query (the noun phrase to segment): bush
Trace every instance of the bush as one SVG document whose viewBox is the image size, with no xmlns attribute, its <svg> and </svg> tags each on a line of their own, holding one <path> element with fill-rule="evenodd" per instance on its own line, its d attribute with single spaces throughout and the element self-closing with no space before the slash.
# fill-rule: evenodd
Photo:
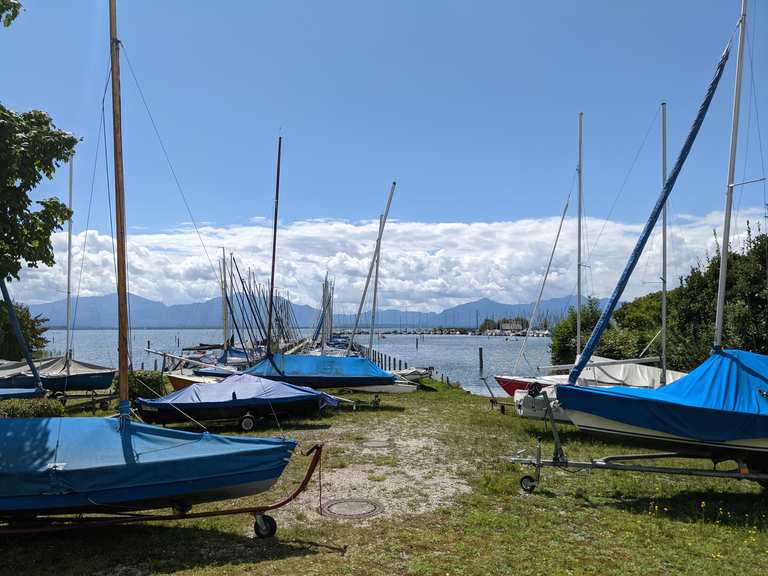
<svg viewBox="0 0 768 576">
<path fill-rule="evenodd" d="M 41 398 L 39 399 L 9 399 L 0 401 L 0 418 L 23 418 L 46 417 L 56 417 L 64 415 L 64 407 L 58 400 Z"/>
<path fill-rule="evenodd" d="M 156 371 L 140 371 L 133 371 L 129 373 L 129 399 L 134 400 L 139 397 L 150 398 L 155 398 L 159 396 L 164 396 L 169 388 L 165 386 L 169 383 L 167 378 L 162 372 Z M 118 378 L 116 374 L 113 385 L 115 393 L 119 392 Z"/>
</svg>

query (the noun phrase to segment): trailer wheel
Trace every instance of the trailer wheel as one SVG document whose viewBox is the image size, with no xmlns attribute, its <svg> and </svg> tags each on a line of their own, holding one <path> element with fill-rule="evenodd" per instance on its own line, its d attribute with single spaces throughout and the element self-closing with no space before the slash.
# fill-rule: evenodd
<svg viewBox="0 0 768 576">
<path fill-rule="evenodd" d="M 261 539 L 274 537 L 277 531 L 277 524 L 274 518 L 268 515 L 256 515 L 254 522 L 254 531 L 256 536 Z"/>
<path fill-rule="evenodd" d="M 99 403 L 99 408 L 102 410 L 107 410 L 109 407 L 109 402 L 106 400 L 101 400 Z"/>
<path fill-rule="evenodd" d="M 241 430 L 245 432 L 249 432 L 253 430 L 255 426 L 255 419 L 249 414 L 247 414 L 241 418 L 240 422 L 240 426 Z"/>
<path fill-rule="evenodd" d="M 527 475 L 520 478 L 520 485 L 523 490 L 527 493 L 532 493 L 535 489 L 537 485 L 536 480 L 531 476 Z"/>
<path fill-rule="evenodd" d="M 54 399 L 58 400 L 62 405 L 62 406 L 66 406 L 67 401 L 67 397 L 65 393 L 58 392 L 54 395 Z"/>
</svg>

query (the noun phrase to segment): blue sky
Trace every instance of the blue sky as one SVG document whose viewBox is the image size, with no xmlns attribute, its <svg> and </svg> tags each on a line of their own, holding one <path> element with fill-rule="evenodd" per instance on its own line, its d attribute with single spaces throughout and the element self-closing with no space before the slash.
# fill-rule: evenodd
<svg viewBox="0 0 768 576">
<path fill-rule="evenodd" d="M 736 24 L 738 0 L 613 2 L 412 1 L 198 2 L 133 0 L 119 2 L 119 32 L 197 220 L 220 227 L 244 225 L 271 212 L 276 136 L 285 136 L 281 220 L 287 224 L 319 218 L 362 220 L 375 218 L 382 209 L 390 181 L 399 181 L 391 216 L 399 221 L 484 223 L 557 216 L 573 178 L 576 156 L 577 112 L 585 112 L 585 209 L 589 216 L 633 224 L 643 222 L 660 187 L 657 106 L 668 101 L 670 164 L 685 135 L 721 52 Z M 11 109 L 44 108 L 59 126 L 83 137 L 76 161 L 76 230 L 83 229 L 108 62 L 107 1 L 49 2 L 26 0 L 24 12 L 11 28 L 0 30 L 0 52 L 5 55 L 0 97 Z M 123 78 L 126 184 L 129 232 L 160 233 L 176 228 L 187 216 L 124 59 Z M 734 56 L 672 200 L 672 212 L 702 216 L 722 208 L 727 155 Z M 742 116 L 742 144 L 737 179 L 761 176 L 756 124 L 758 114 L 768 141 L 768 68 L 768 1 L 752 0 L 749 36 L 753 38 L 755 102 L 747 57 Z M 98 166 L 91 228 L 109 232 L 102 157 Z M 739 209 L 763 205 L 763 186 L 744 187 Z M 64 170 L 55 181 L 39 187 L 38 195 L 65 194 Z M 612 214 L 609 210 L 647 132 L 649 136 Z"/>
</svg>

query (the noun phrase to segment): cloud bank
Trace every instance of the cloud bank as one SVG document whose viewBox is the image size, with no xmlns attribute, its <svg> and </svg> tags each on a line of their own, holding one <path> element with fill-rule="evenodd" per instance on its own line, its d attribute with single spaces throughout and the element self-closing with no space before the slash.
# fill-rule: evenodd
<svg viewBox="0 0 768 576">
<path fill-rule="evenodd" d="M 559 217 L 496 222 L 436 223 L 396 221 L 386 224 L 380 268 L 380 299 L 382 306 L 435 311 L 484 296 L 507 304 L 535 301 L 559 222 Z M 195 230 L 185 223 L 161 233 L 132 233 L 128 239 L 130 292 L 169 304 L 199 301 L 219 295 L 214 267 L 223 247 L 236 255 L 241 267 L 251 267 L 260 281 L 268 280 L 271 244 L 271 223 L 257 218 L 246 225 L 199 228 L 208 257 Z M 378 221 L 305 220 L 279 226 L 277 286 L 290 294 L 294 302 L 318 306 L 320 285 L 327 271 L 336 281 L 336 312 L 351 312 L 356 307 L 365 281 L 377 231 Z M 610 294 L 643 225 L 590 218 L 585 221 L 585 292 L 601 297 Z M 676 215 L 669 230 L 669 274 L 671 287 L 697 261 L 716 250 L 715 232 L 722 228 L 722 213 L 712 213 L 702 216 Z M 83 250 L 86 231 L 73 236 L 73 291 L 83 296 L 99 295 L 116 291 L 111 236 L 90 230 Z M 21 281 L 10 284 L 15 298 L 31 304 L 64 298 L 66 288 L 66 233 L 54 236 L 56 266 L 24 270 Z M 545 291 L 545 298 L 574 294 L 576 281 L 576 219 L 566 219 Z M 656 230 L 625 294 L 625 300 L 658 289 L 661 270 L 661 239 Z M 741 211 L 732 243 L 738 247 L 747 219 L 760 222 L 763 213 L 758 208 Z"/>
</svg>

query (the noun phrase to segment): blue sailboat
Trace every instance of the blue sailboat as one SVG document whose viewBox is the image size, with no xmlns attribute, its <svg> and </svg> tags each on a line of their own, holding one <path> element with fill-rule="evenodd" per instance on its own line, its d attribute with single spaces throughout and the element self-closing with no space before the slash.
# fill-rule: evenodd
<svg viewBox="0 0 768 576">
<path fill-rule="evenodd" d="M 325 407 L 338 405 L 338 401 L 330 395 L 308 388 L 271 380 L 248 374 L 236 374 L 228 377 L 217 383 L 196 383 L 162 397 L 154 399 L 138 398 L 135 403 L 141 417 L 145 422 L 166 424 L 190 421 L 190 417 L 198 421 L 217 420 L 239 420 L 245 430 L 251 429 L 256 418 L 267 416 L 291 417 L 317 413 Z"/>
<path fill-rule="evenodd" d="M 115 418 L 56 418 L 0 419 L 0 520 L 13 521 L 72 512 L 111 513 L 111 523 L 161 518 L 157 516 L 123 515 L 125 511 L 169 506 L 183 515 L 194 504 L 254 494 L 269 489 L 281 475 L 296 445 L 294 441 L 280 438 L 233 437 L 162 429 L 132 420 L 128 394 L 128 315 L 126 249 L 120 110 L 119 42 L 116 29 L 116 0 L 109 0 L 115 184 L 118 297 L 119 415 Z M 256 533 L 260 536 L 273 535 L 276 528 L 275 521 L 263 515 L 265 508 L 197 513 L 210 515 L 248 511 L 257 516 Z M 59 517 L 55 522 L 76 522 L 80 519 Z M 6 533 L 16 529 L 9 524 Z M 96 517 L 92 523 L 104 520 Z"/>
<path fill-rule="evenodd" d="M 327 388 L 381 386 L 394 384 L 395 376 L 379 367 L 368 358 L 319 355 L 294 355 L 272 354 L 248 369 L 246 373 L 301 386 L 316 388 Z"/>
<path fill-rule="evenodd" d="M 579 428 L 597 434 L 673 450 L 681 455 L 709 457 L 716 462 L 728 459 L 736 459 L 747 463 L 751 469 L 768 474 L 768 356 L 737 350 L 727 350 L 722 347 L 722 338 L 731 210 L 739 115 L 739 101 L 746 20 L 746 2 L 742 0 L 730 154 L 723 239 L 721 243 L 720 274 L 713 351 L 709 358 L 687 375 L 659 389 L 585 388 L 574 384 L 597 346 L 673 186 L 706 112 L 728 56 L 729 48 L 724 53 L 694 125 L 618 283 L 582 354 L 569 375 L 569 384 L 560 386 L 556 392 L 559 405 Z"/>
</svg>

